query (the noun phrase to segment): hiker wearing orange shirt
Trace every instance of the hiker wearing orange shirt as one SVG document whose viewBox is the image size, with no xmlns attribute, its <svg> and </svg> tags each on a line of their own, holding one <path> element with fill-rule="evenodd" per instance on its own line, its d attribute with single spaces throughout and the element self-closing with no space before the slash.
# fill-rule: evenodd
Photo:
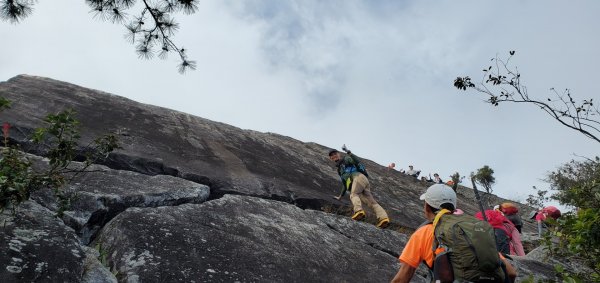
<svg viewBox="0 0 600 283">
<path fill-rule="evenodd" d="M 434 184 L 419 198 L 424 201 L 424 215 L 428 222 L 417 229 L 411 236 L 404 248 L 399 258 L 401 265 L 400 269 L 392 280 L 393 283 L 410 282 L 421 262 L 426 265 L 434 279 L 443 282 L 451 282 L 455 280 L 461 280 L 465 270 L 456 269 L 452 268 L 450 257 L 443 255 L 447 250 L 440 245 L 434 245 L 434 230 L 438 228 L 437 223 L 448 221 L 452 218 L 458 217 L 480 225 L 488 227 L 488 231 L 492 231 L 489 225 L 471 217 L 473 216 L 462 215 L 450 216 L 456 206 L 456 194 L 451 188 L 444 184 Z M 493 231 L 486 235 L 486 263 L 481 262 L 482 258 L 477 263 L 491 267 L 484 276 L 488 278 L 495 278 L 497 282 L 502 283 L 507 275 L 512 283 L 516 277 L 516 272 L 513 266 L 504 258 L 497 253 L 493 238 Z M 474 273 L 480 274 L 485 271 L 475 270 Z M 476 264 L 471 264 L 467 269 L 474 268 Z M 469 281 L 482 282 L 476 278 Z M 457 260 L 462 260 L 459 255 Z M 436 243 L 441 244 L 437 239 Z"/>
</svg>

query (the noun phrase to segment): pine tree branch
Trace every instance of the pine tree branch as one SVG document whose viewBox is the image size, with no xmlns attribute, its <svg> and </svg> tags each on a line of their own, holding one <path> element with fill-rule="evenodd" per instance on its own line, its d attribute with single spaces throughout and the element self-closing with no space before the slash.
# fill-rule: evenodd
<svg viewBox="0 0 600 283">
<path fill-rule="evenodd" d="M 185 73 L 188 69 L 195 70 L 196 62 L 187 58 L 186 48 L 180 48 L 171 38 L 179 27 L 171 15 L 175 13 L 192 14 L 197 11 L 197 0 L 158 0 L 154 1 L 142 0 L 143 8 L 137 13 L 138 17 L 128 15 L 126 11 L 134 7 L 138 0 L 84 0 L 92 9 L 95 18 L 116 23 L 122 23 L 131 20 L 125 27 L 128 31 L 127 39 L 131 38 L 134 44 L 138 33 L 144 35 L 137 42 L 136 50 L 140 58 L 149 59 L 153 58 L 155 46 L 160 48 L 159 58 L 165 59 L 169 51 L 174 51 L 178 54 L 181 62 L 178 66 L 179 73 Z M 0 0 L 0 19 L 16 24 L 30 15 L 37 0 Z M 151 17 L 154 24 L 153 28 L 147 29 L 143 28 L 147 13 Z"/>
</svg>

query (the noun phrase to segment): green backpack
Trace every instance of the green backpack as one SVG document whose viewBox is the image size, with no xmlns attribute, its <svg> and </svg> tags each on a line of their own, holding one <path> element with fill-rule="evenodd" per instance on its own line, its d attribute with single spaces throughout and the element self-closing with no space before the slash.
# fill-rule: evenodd
<svg viewBox="0 0 600 283">
<path fill-rule="evenodd" d="M 454 279 L 459 281 L 484 282 L 496 282 L 501 283 L 505 281 L 505 274 L 502 262 L 497 251 L 494 235 L 494 230 L 490 224 L 468 215 L 460 215 L 448 214 L 450 211 L 444 209 L 437 214 L 433 223 L 434 231 L 434 236 L 433 247 L 434 252 L 439 247 L 445 248 L 445 252 L 437 255 L 434 264 L 434 272 L 436 263 L 440 261 L 439 268 L 444 265 L 445 272 L 449 271 L 449 264 L 451 267 Z M 448 262 L 445 264 L 440 264 L 443 262 Z"/>
</svg>

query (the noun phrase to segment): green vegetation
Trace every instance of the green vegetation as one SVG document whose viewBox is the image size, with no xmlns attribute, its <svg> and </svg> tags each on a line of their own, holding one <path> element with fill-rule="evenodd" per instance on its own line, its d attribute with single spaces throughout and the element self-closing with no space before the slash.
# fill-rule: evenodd
<svg viewBox="0 0 600 283">
<path fill-rule="evenodd" d="M 460 176 L 459 172 L 455 172 L 454 174 L 450 176 L 450 177 L 452 181 L 452 189 L 456 192 L 460 183 L 462 183 L 462 181 L 464 178 L 464 176 Z"/>
<path fill-rule="evenodd" d="M 83 167 L 73 166 L 72 162 L 78 154 L 79 145 L 78 141 L 80 137 L 78 127 L 78 122 L 75 118 L 75 111 L 67 110 L 56 114 L 49 114 L 45 120 L 47 126 L 36 130 L 31 140 L 45 152 L 49 162 L 49 166 L 34 166 L 33 162 L 20 148 L 17 144 L 11 143 L 10 136 L 10 124 L 4 122 L 3 129 L 3 146 L 0 150 L 0 211 L 9 208 L 15 210 L 21 202 L 28 200 L 34 191 L 44 188 L 52 189 L 57 200 L 59 208 L 58 215 L 60 216 L 71 202 L 71 196 L 65 194 L 63 188 L 68 183 L 78 174 L 85 173 L 87 168 L 93 163 L 107 156 L 110 152 L 119 147 L 116 137 L 112 135 L 106 135 L 96 139 L 93 143 L 85 148 Z M 0 97 L 0 105 L 7 105 L 9 101 Z"/>
<path fill-rule="evenodd" d="M 484 167 L 478 169 L 474 176 L 475 180 L 485 188 L 487 193 L 492 193 L 492 186 L 494 185 L 495 181 L 495 177 L 493 176 L 494 170 L 487 165 L 482 166 Z"/>
<path fill-rule="evenodd" d="M 95 246 L 96 250 L 98 251 L 99 255 L 98 259 L 103 266 L 110 269 L 109 263 L 108 260 L 108 251 L 104 248 L 103 247 L 101 243 L 97 243 Z"/>
<path fill-rule="evenodd" d="M 6 109 L 6 108 L 10 108 L 10 101 L 2 97 L 0 97 L 0 111 Z"/>
<path fill-rule="evenodd" d="M 561 166 L 555 171 L 550 173 L 546 179 L 553 191 L 548 197 L 548 190 L 536 189 L 537 195 L 530 195 L 527 201 L 531 205 L 540 209 L 550 198 L 573 209 L 551 224 L 544 242 L 551 253 L 561 258 L 568 258 L 584 264 L 589 270 L 578 272 L 567 271 L 561 266 L 556 266 L 556 272 L 564 282 L 600 282 L 600 158 L 596 157 L 594 159 L 584 158 L 584 162 L 573 160 Z M 483 69 L 484 77 L 477 86 L 468 75 L 454 79 L 454 86 L 461 90 L 475 89 L 477 93 L 488 97 L 486 102 L 494 106 L 507 103 L 528 104 L 536 106 L 562 125 L 574 130 L 600 144 L 600 110 L 593 103 L 592 98 L 579 101 L 573 97 L 569 89 L 559 92 L 551 87 L 552 97 L 537 99 L 529 95 L 526 88 L 522 83 L 522 78 L 516 67 L 511 67 L 509 63 L 515 52 L 510 50 L 507 60 L 492 58 L 492 65 Z M 535 282 L 532 277 L 530 282 Z"/>
<path fill-rule="evenodd" d="M 559 238 L 558 243 L 552 243 L 547 236 L 546 243 L 551 252 L 561 257 L 575 258 L 592 271 L 574 275 L 586 282 L 600 282 L 600 158 L 596 157 L 595 159 L 588 159 L 584 161 L 570 161 L 549 174 L 547 179 L 555 193 L 551 194 L 552 199 L 557 200 L 562 204 L 575 208 L 574 211 L 564 214 L 550 230 L 550 235 Z"/>
<path fill-rule="evenodd" d="M 486 191 L 487 195 L 486 193 L 482 198 L 482 202 L 489 208 L 490 207 L 489 200 L 489 195 L 493 192 L 492 187 L 495 183 L 495 177 L 493 176 L 494 170 L 487 165 L 482 166 L 484 167 L 478 169 L 476 173 L 472 177 L 476 182 L 482 185 Z"/>
<path fill-rule="evenodd" d="M 536 192 L 536 195 L 529 195 L 526 200 L 527 204 L 539 210 L 543 208 L 546 202 L 547 203 L 550 199 L 551 198 L 547 196 L 548 190 L 543 190 L 536 188 L 538 187 L 533 186 L 533 188 Z"/>
</svg>

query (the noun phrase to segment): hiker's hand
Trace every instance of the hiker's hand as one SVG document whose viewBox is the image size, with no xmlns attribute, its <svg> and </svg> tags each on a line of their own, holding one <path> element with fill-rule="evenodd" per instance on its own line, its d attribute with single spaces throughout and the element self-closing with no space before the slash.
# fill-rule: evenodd
<svg viewBox="0 0 600 283">
<path fill-rule="evenodd" d="M 338 199 L 336 200 L 341 200 L 341 196 L 333 196 L 333 198 Z"/>
<path fill-rule="evenodd" d="M 342 149 L 343 151 L 348 152 L 349 152 L 349 151 L 346 146 L 347 145 L 343 144 Z"/>
</svg>

